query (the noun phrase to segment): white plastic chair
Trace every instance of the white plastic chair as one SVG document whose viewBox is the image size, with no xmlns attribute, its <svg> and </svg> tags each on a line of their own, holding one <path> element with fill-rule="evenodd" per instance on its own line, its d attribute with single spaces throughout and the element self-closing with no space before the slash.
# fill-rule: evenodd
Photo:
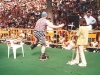
<svg viewBox="0 0 100 75">
<path fill-rule="evenodd" d="M 22 41 L 15 40 L 9 39 L 11 40 L 7 40 L 8 52 L 8 59 L 9 57 L 11 48 L 13 51 L 14 59 L 16 59 L 16 50 L 18 50 L 18 48 L 22 48 L 22 54 L 24 58 L 24 51 L 23 47 L 24 43 L 22 43 Z M 18 42 L 18 44 L 13 43 L 15 42 Z"/>
</svg>

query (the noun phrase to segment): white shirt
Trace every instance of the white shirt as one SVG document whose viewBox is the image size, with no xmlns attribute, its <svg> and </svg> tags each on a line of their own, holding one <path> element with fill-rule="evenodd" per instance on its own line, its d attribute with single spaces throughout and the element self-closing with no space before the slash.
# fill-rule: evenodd
<svg viewBox="0 0 100 75">
<path fill-rule="evenodd" d="M 81 0 L 84 1 L 86 2 L 86 0 Z"/>
<path fill-rule="evenodd" d="M 85 16 L 84 17 L 87 23 L 87 25 L 91 25 L 95 23 L 96 23 L 96 19 L 95 18 L 91 16 L 89 18 L 87 15 Z"/>
<path fill-rule="evenodd" d="M 91 42 L 92 47 L 96 47 L 98 44 L 98 42 Z"/>
</svg>

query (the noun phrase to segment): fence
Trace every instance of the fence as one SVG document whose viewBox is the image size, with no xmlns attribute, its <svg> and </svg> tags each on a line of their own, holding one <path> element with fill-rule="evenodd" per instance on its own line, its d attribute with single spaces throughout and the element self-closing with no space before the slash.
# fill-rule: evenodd
<svg viewBox="0 0 100 75">
<path fill-rule="evenodd" d="M 0 32 L 0 40 L 3 40 L 7 38 L 18 39 L 20 39 L 24 41 L 30 42 L 34 42 L 36 40 L 33 34 L 33 29 L 23 29 L 12 28 L 5 30 L 1 29 Z M 52 31 L 46 31 L 46 38 L 45 36 L 46 40 L 47 41 L 53 44 L 58 44 L 56 45 L 61 44 L 63 43 L 61 42 L 66 42 L 71 39 L 72 39 L 72 37 L 71 35 L 76 32 L 78 31 L 76 30 L 69 31 L 65 30 L 56 30 Z M 98 40 L 96 41 L 100 41 L 100 30 L 93 30 L 93 32 L 92 30 L 90 34 L 89 32 L 89 38 L 91 38 L 91 42 L 93 38 L 96 39 Z M 74 37 L 73 39 L 75 40 L 78 38 Z M 64 37 L 64 41 L 63 39 Z"/>
</svg>

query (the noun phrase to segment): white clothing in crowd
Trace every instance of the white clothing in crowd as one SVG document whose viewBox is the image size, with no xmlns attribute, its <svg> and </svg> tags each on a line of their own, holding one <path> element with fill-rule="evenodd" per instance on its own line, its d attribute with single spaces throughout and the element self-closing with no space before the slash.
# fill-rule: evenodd
<svg viewBox="0 0 100 75">
<path fill-rule="evenodd" d="M 68 45 L 68 46 L 63 47 L 64 49 L 71 50 L 75 47 L 75 43 L 71 40 Z"/>
<path fill-rule="evenodd" d="M 96 24 L 96 19 L 95 18 L 91 16 L 89 18 L 86 14 L 84 17 L 87 23 L 89 30 L 92 30 L 92 26 L 95 22 Z"/>
<path fill-rule="evenodd" d="M 98 44 L 98 42 L 91 42 L 92 47 L 96 47 Z"/>
<path fill-rule="evenodd" d="M 96 18 L 98 18 L 98 21 L 100 21 L 100 15 Z"/>
</svg>

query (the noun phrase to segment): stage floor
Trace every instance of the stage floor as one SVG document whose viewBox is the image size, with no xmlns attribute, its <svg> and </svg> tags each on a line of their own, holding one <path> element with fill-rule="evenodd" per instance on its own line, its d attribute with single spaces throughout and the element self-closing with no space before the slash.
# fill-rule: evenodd
<svg viewBox="0 0 100 75">
<path fill-rule="evenodd" d="M 70 59 L 71 61 L 72 55 L 72 50 L 67 50 L 56 48 L 47 48 L 46 51 L 46 55 L 47 53 L 50 57 L 50 59 L 45 61 L 39 61 L 40 51 L 40 47 L 36 47 L 34 50 L 30 50 L 29 47 L 29 45 L 24 45 L 24 47 L 25 57 L 22 57 L 22 55 L 21 50 L 18 50 L 17 53 L 17 59 L 15 59 L 13 58 L 13 54 L 11 50 L 10 54 L 10 58 L 7 58 L 7 45 L 5 44 L 0 44 L 0 75 L 100 75 L 100 53 L 86 52 L 85 53 L 87 61 L 87 67 L 80 67 L 77 65 L 73 65 L 73 66 L 66 64 Z"/>
</svg>

